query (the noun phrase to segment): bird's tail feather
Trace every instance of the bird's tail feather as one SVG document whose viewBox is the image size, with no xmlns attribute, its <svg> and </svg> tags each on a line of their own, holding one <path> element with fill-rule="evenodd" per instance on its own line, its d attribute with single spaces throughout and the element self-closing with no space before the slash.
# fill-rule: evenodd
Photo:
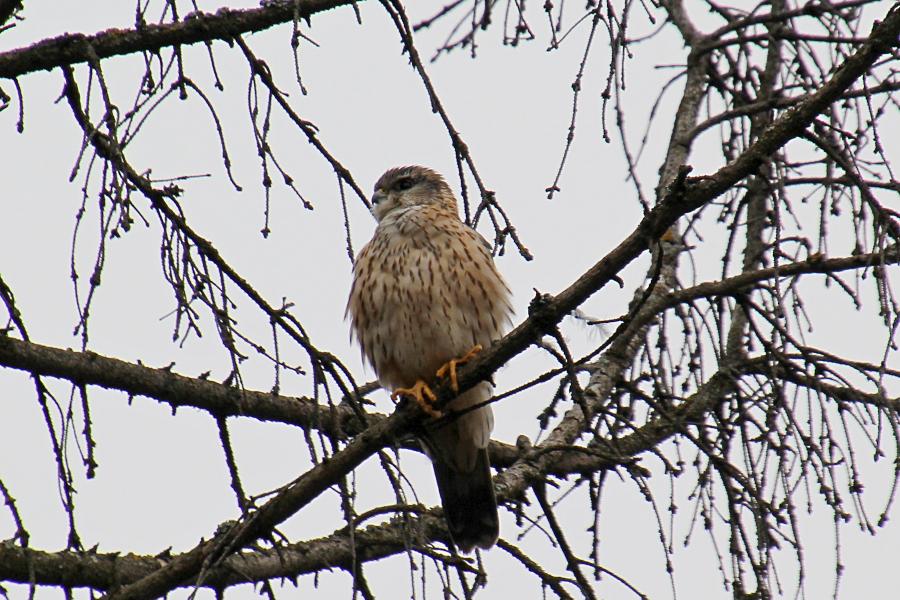
<svg viewBox="0 0 900 600">
<path fill-rule="evenodd" d="M 473 471 L 463 472 L 455 469 L 444 461 L 437 459 L 433 462 L 434 470 L 447 524 L 454 542 L 463 553 L 470 553 L 476 545 L 484 550 L 494 545 L 499 535 L 499 526 L 497 506 L 491 475 L 487 448 L 480 448 L 478 452 Z"/>
</svg>

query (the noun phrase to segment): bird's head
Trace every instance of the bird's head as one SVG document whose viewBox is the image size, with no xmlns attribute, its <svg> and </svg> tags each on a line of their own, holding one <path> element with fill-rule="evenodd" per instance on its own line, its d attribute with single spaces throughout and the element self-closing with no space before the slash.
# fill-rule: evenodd
<svg viewBox="0 0 900 600">
<path fill-rule="evenodd" d="M 371 199 L 373 216 L 380 222 L 387 216 L 396 211 L 403 210 L 418 206 L 435 205 L 446 207 L 456 212 L 456 201 L 451 190 L 442 176 L 433 170 L 420 166 L 407 166 L 389 169 L 379 178 L 375 185 L 374 193 Z"/>
</svg>

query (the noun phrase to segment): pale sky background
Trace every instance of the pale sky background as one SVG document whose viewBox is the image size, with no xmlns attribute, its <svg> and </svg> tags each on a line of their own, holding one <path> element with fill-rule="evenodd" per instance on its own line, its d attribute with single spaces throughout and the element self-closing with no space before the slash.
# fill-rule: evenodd
<svg viewBox="0 0 900 600">
<path fill-rule="evenodd" d="M 525 263 L 511 245 L 497 263 L 513 288 L 518 323 L 535 289 L 558 293 L 632 230 L 641 215 L 633 188 L 627 183 L 619 144 L 602 142 L 599 98 L 610 54 L 602 36 L 596 42 L 585 80 L 575 144 L 561 183 L 562 193 L 549 202 L 543 190 L 553 182 L 570 117 L 571 89 L 588 28 L 580 29 L 558 52 L 546 53 L 546 19 L 537 4 L 528 10 L 539 40 L 514 49 L 501 46 L 499 25 L 482 34 L 477 61 L 460 50 L 428 66 L 432 80 L 489 188 L 494 190 L 536 260 Z M 334 173 L 276 107 L 270 144 L 315 210 L 308 212 L 274 176 L 269 239 L 262 239 L 263 205 L 260 169 L 246 108 L 248 68 L 239 48 L 213 43 L 224 92 L 215 92 L 204 46 L 184 47 L 187 73 L 213 100 L 222 119 L 240 193 L 228 185 L 209 112 L 196 95 L 183 103 L 172 97 L 156 112 L 127 154 L 132 165 L 159 178 L 208 173 L 213 176 L 181 182 L 187 218 L 273 305 L 286 297 L 316 345 L 339 356 L 361 382 L 373 379 L 350 344 L 342 313 L 351 276 Z M 145 554 L 186 551 L 238 513 L 213 419 L 200 411 L 180 410 L 176 418 L 156 401 L 91 389 L 98 477 L 87 482 L 73 446 L 78 528 L 85 547 Z M 400 53 L 399 37 L 379 3 L 363 2 L 361 27 L 347 8 L 316 16 L 304 31 L 321 46 L 301 43 L 301 70 L 309 95 L 301 95 L 293 79 L 289 24 L 244 38 L 258 56 L 265 59 L 297 112 L 320 127 L 320 139 L 351 172 L 366 193 L 386 167 L 419 163 L 440 170 L 458 192 L 452 150 L 440 119 L 430 111 L 421 82 Z M 20 80 L 25 98 L 25 134 L 15 133 L 17 104 L 1 113 L 0 272 L 14 291 L 33 342 L 77 349 L 81 342 L 70 334 L 78 320 L 69 275 L 74 216 L 80 204 L 84 170 L 72 184 L 67 181 L 82 139 L 65 100 L 59 101 L 63 75 L 57 72 L 31 74 Z M 159 225 L 141 196 L 133 203 L 151 222 L 108 244 L 106 264 L 92 313 L 90 348 L 99 353 L 158 367 L 175 361 L 174 371 L 190 376 L 208 371 L 221 382 L 230 364 L 207 317 L 203 339 L 192 338 L 181 348 L 171 342 L 173 298 L 159 271 Z M 58 496 L 51 448 L 30 380 L 22 372 L 0 369 L 0 475 L 16 499 L 35 549 L 64 548 L 67 529 Z M 602 505 L 601 564 L 624 576 L 652 599 L 672 597 L 654 517 L 632 482 L 608 476 Z M 252 495 L 281 485 L 305 470 L 308 455 L 299 429 L 244 420 L 229 421 L 245 489 Z M 66 32 L 91 32 L 134 24 L 134 4 L 127 2 L 56 2 L 26 1 L 25 21 L 0 36 L 0 51 Z M 900 543 L 900 531 L 891 522 L 876 538 L 860 533 L 855 522 L 842 528 L 843 597 L 888 597 Z M 676 486 L 681 513 L 674 523 L 675 589 L 681 598 L 726 598 L 708 536 L 698 529 L 688 550 L 682 548 L 692 505 L 685 498 L 694 481 L 689 472 Z M 674 72 L 654 65 L 682 63 L 686 54 L 673 30 L 638 48 L 628 67 L 628 131 L 633 148 L 641 138 L 656 91 Z M 824 345 L 860 347 L 849 355 L 877 360 L 885 341 L 877 320 L 853 311 L 847 299 L 826 300 L 809 311 L 831 316 L 827 328 L 810 334 Z M 830 597 L 834 583 L 834 529 L 831 514 L 815 497 L 816 514 L 805 520 L 806 598 Z M 495 439 L 513 443 L 518 434 L 536 435 L 535 415 L 553 390 L 545 385 L 496 405 Z M 539 581 L 497 549 L 484 554 L 490 580 L 480 598 L 539 597 Z M 337 494 L 328 492 L 279 528 L 293 540 L 328 534 L 340 525 Z M 663 104 L 640 167 L 647 192 L 653 191 L 681 86 L 676 84 Z M 604 289 L 581 308 L 600 319 L 621 315 L 647 267 L 644 256 L 625 271 L 626 287 Z M 365 567 L 378 597 L 411 597 L 407 558 L 402 555 Z M 117 105 L 129 107 L 144 66 L 138 57 L 119 57 L 102 62 Z M 82 283 L 89 277 L 97 245 L 96 200 L 92 195 L 76 247 Z M 561 557 L 534 531 L 519 543 L 510 513 L 501 509 L 501 534 L 546 559 L 549 572 L 564 573 Z M 870 518 L 877 519 L 893 475 L 890 458 L 864 471 Z M 592 517 L 581 497 L 569 501 L 559 513 L 574 546 L 583 551 Z M 432 506 L 438 500 L 426 458 L 404 452 L 402 462 L 422 501 Z M 300 592 L 348 598 L 351 577 L 337 572 L 299 579 Z M 357 474 L 361 508 L 389 499 L 384 477 L 367 463 Z M 499 390 L 507 389 L 548 361 L 532 350 L 497 374 Z M 368 241 L 375 223 L 358 200 L 348 195 L 354 250 Z M 266 322 L 234 290 L 240 326 L 263 342 L 270 340 Z M 708 232 L 709 253 L 698 249 L 698 279 L 716 278 L 722 232 Z M 712 172 L 722 161 L 714 134 L 691 155 L 695 174 Z M 273 371 L 255 356 L 242 367 L 248 389 L 268 390 Z M 564 329 L 574 347 L 587 348 L 600 335 L 570 323 Z M 653 459 L 644 459 L 654 470 L 658 504 L 665 511 L 669 484 Z M 787 597 L 793 597 L 797 577 L 787 550 L 780 576 Z M 309 379 L 284 376 L 281 392 L 295 396 L 309 393 Z M 597 588 L 604 599 L 635 597 L 607 577 Z M 440 34 L 419 36 L 420 53 L 429 58 Z M 637 10 L 629 26 L 633 38 L 651 27 Z M 0 511 L 0 539 L 11 538 L 14 528 L 7 511 Z M 226 598 L 256 597 L 249 585 L 228 590 Z M 69 394 L 65 382 L 52 382 L 57 398 L 65 404 Z M 6 585 L 11 599 L 26 598 L 26 586 Z M 432 571 L 426 585 L 432 598 L 439 595 L 439 581 Z M 411 19 L 430 13 L 436 4 L 420 3 Z M 61 598 L 60 590 L 44 589 L 37 598 Z M 302 356 L 282 337 L 281 350 L 288 355 Z M 391 409 L 385 395 L 378 394 L 379 410 Z M 220 4 L 197 2 L 202 10 L 214 11 Z M 279 597 L 299 596 L 290 584 Z M 76 69 L 84 93 L 86 69 Z M 848 254 L 837 239 L 834 256 Z"/>
</svg>

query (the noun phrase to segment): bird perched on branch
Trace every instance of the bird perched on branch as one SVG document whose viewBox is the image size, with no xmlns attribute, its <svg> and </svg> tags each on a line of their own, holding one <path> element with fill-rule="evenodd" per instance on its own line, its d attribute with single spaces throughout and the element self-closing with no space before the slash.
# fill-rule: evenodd
<svg viewBox="0 0 900 600">
<path fill-rule="evenodd" d="M 391 390 L 394 398 L 402 395 L 415 399 L 430 417 L 421 440 L 432 461 L 447 524 L 456 546 L 463 552 L 492 547 L 499 536 L 499 522 L 487 451 L 494 419 L 488 402 L 492 392 L 491 384 L 483 381 L 449 402 L 443 415 L 432 406 L 435 397 L 427 383 L 437 377 L 449 378 L 455 388 L 457 366 L 501 336 L 509 326 L 511 314 L 510 291 L 494 265 L 488 242 L 459 219 L 455 196 L 441 175 L 425 167 L 411 166 L 387 170 L 376 183 L 371 208 L 378 223 L 373 238 L 356 257 L 347 312 L 351 318 L 351 328 L 368 362 L 372 365 L 382 385 Z"/>
</svg>

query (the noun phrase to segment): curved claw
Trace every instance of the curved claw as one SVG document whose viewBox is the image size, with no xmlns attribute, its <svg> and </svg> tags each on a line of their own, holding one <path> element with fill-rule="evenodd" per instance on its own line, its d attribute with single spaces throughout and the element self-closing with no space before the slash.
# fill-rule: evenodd
<svg viewBox="0 0 900 600">
<path fill-rule="evenodd" d="M 449 378 L 451 386 L 455 394 L 459 392 L 457 373 L 457 366 L 466 363 L 476 356 L 483 348 L 481 344 L 477 344 L 463 356 L 459 358 L 454 358 L 450 360 L 442 366 L 436 372 L 436 376 L 443 379 Z"/>
<path fill-rule="evenodd" d="M 438 418 L 442 416 L 441 412 L 433 407 L 433 403 L 438 399 L 429 386 L 423 380 L 417 380 L 415 384 L 410 388 L 397 388 L 391 393 L 391 397 L 394 401 L 401 395 L 407 397 L 413 398 L 422 410 L 431 417 Z"/>
</svg>

